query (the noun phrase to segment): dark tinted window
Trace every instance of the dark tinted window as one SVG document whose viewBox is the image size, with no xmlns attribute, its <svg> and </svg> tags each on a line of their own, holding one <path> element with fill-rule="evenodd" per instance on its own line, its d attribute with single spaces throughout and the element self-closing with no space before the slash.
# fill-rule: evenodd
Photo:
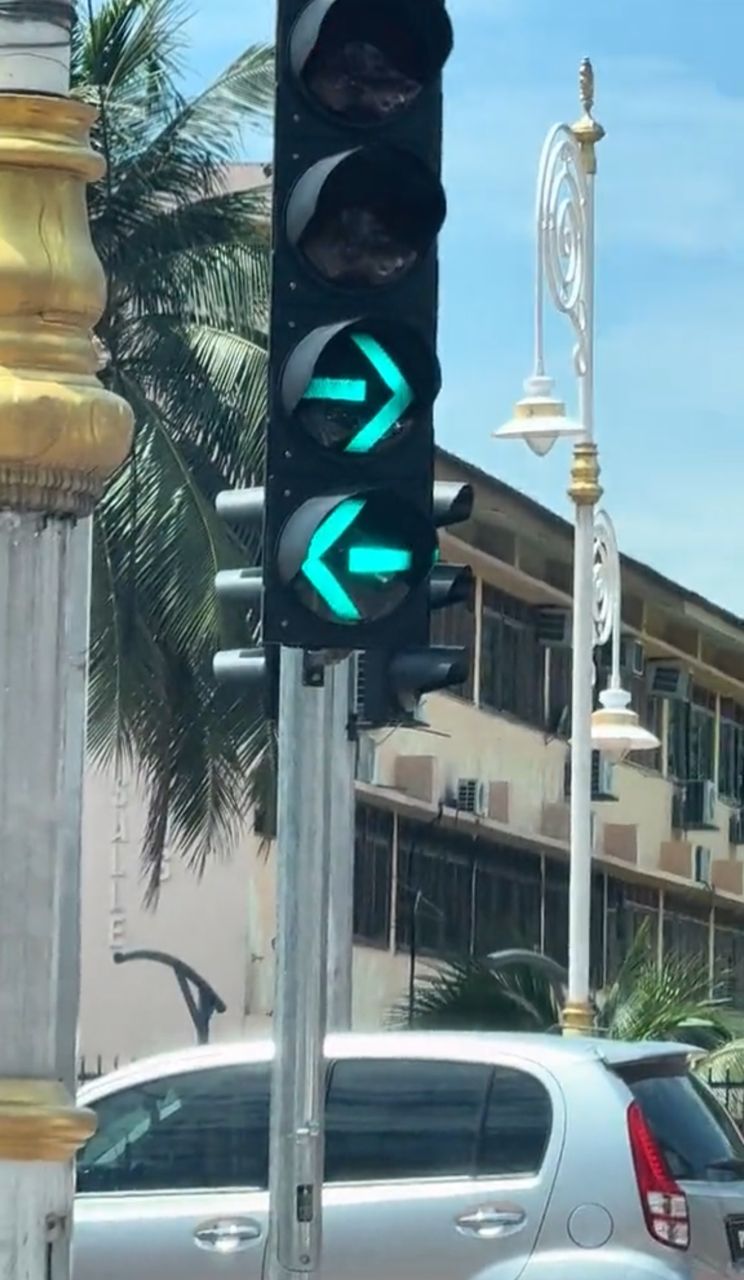
<svg viewBox="0 0 744 1280">
<path fill-rule="evenodd" d="M 341 1061 L 333 1067 L 328 1102 L 326 1144 L 326 1177 L 328 1181 L 362 1181 L 469 1176 L 474 1173 L 477 1144 L 490 1073 L 489 1068 L 477 1064 L 424 1061 Z"/>
<path fill-rule="evenodd" d="M 706 1086 L 675 1063 L 669 1067 L 663 1065 L 651 1072 L 647 1069 L 621 1073 L 640 1105 L 650 1127 L 662 1149 L 672 1174 L 682 1180 L 712 1181 L 741 1178 L 744 1171 L 744 1142 L 728 1114 Z"/>
<path fill-rule="evenodd" d="M 478 1171 L 481 1175 L 504 1176 L 534 1173 L 540 1169 L 550 1137 L 552 1122 L 552 1105 L 546 1089 L 536 1078 L 522 1071 L 498 1066 L 494 1071 L 479 1154 Z"/>
<path fill-rule="evenodd" d="M 78 1191 L 85 1192 L 180 1190 L 195 1188 L 267 1187 L 268 1166 L 269 1070 L 268 1066 L 219 1068 L 150 1081 L 100 1100 L 95 1106 L 99 1128 L 80 1154 L 78 1162 Z"/>
</svg>

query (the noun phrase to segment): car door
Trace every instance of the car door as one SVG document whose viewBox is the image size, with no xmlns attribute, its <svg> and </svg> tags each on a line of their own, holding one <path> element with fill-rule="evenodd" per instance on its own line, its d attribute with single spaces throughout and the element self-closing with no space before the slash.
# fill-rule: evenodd
<svg viewBox="0 0 744 1280">
<path fill-rule="evenodd" d="M 98 1130 L 80 1154 L 75 1215 L 73 1280 L 260 1280 L 268 1219 L 268 1151 L 269 1065 L 253 1064 L 206 1066 L 186 1073 L 143 1080 L 91 1103 L 98 1116 Z"/>
<path fill-rule="evenodd" d="M 565 1125 L 562 1098 L 553 1079 L 534 1068 L 424 1059 L 348 1060 L 333 1065 L 328 1098 L 323 1265 L 324 1280 L 379 1280 L 379 1276 L 394 1276 L 396 1280 L 463 1280 L 487 1274 L 490 1280 L 516 1280 L 533 1250 L 557 1170 Z"/>
</svg>

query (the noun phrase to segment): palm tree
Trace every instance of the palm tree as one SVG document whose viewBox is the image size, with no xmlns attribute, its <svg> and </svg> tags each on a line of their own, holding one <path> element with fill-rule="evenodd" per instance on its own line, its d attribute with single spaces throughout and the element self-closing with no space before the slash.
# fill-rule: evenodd
<svg viewBox="0 0 744 1280">
<path fill-rule="evenodd" d="M 263 448 L 270 247 L 267 186 L 235 191 L 228 166 L 240 157 L 247 130 L 264 127 L 273 95 L 273 53 L 263 45 L 249 48 L 202 94 L 187 102 L 178 91 L 185 41 L 180 0 L 103 0 L 96 10 L 89 7 L 73 38 L 72 91 L 99 108 L 94 143 L 107 157 L 108 175 L 89 190 L 91 232 L 108 280 L 108 307 L 98 328 L 105 383 L 127 399 L 135 411 L 136 433 L 132 456 L 110 485 L 95 518 L 91 652 L 89 744 L 95 760 L 135 769 L 146 790 L 149 811 L 143 853 L 150 897 L 156 893 L 166 832 L 196 869 L 228 846 L 247 807 L 246 783 L 267 751 L 267 728 L 260 707 L 215 686 L 211 672 L 212 653 L 223 644 L 247 643 L 243 620 L 219 614 L 212 581 L 218 568 L 244 563 L 257 548 L 239 544 L 214 515 L 213 494 L 224 486 L 250 482 L 259 471 Z"/>
<path fill-rule="evenodd" d="M 524 952 L 501 952 L 491 956 L 447 963 L 421 978 L 415 992 L 412 1018 L 407 1005 L 397 1004 L 390 1018 L 395 1025 L 405 1023 L 425 1029 L 476 1030 L 558 1031 L 567 977 L 552 960 L 548 969 L 545 956 Z M 711 1051 L 732 1038 L 722 1011 L 723 1000 L 711 997 L 707 963 L 701 959 L 670 955 L 660 970 L 650 948 L 648 927 L 645 923 L 638 931 L 612 986 L 595 997 L 597 1033 L 611 1038 L 629 1040 L 656 1039 L 679 1039 Z"/>
</svg>

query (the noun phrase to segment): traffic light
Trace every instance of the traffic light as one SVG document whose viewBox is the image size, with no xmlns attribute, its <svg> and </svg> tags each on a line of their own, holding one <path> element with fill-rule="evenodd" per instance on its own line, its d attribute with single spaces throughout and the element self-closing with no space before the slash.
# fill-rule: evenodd
<svg viewBox="0 0 744 1280">
<path fill-rule="evenodd" d="M 464 647 L 427 645 L 368 652 L 360 656 L 357 722 L 360 727 L 369 728 L 420 723 L 417 717 L 418 705 L 423 694 L 463 684 L 469 676 L 468 652 Z M 474 591 L 474 577 L 469 566 L 441 562 L 432 567 L 428 581 L 429 606 L 432 611 L 464 603 L 472 607 Z M 468 520 L 472 510 L 474 493 L 469 485 L 437 483 L 433 493 L 433 516 L 437 526 L 442 527 Z"/>
<path fill-rule="evenodd" d="M 213 672 L 218 683 L 250 687 L 259 693 L 267 719 L 276 720 L 278 716 L 279 678 L 279 651 L 277 645 L 265 645 L 261 647 L 222 650 L 215 654 L 213 661 Z M 259 628 L 263 590 L 263 573 L 259 566 L 221 570 L 215 577 L 215 588 L 219 602 L 228 605 L 239 605 L 245 612 L 245 620 L 248 631 L 256 634 Z M 264 491 L 261 487 L 223 492 L 217 495 L 216 510 L 227 522 L 256 533 L 260 530 L 264 509 Z"/>
<path fill-rule="evenodd" d="M 441 71 L 453 45 L 451 25 L 442 0 L 279 0 L 274 170 L 274 236 L 264 552 L 264 640 L 314 650 L 389 648 L 393 643 L 425 644 L 428 631 L 428 578 L 438 550 L 433 512 L 433 405 L 441 384 L 436 352 L 437 289 L 437 237 L 446 213 L 441 182 Z"/>
</svg>

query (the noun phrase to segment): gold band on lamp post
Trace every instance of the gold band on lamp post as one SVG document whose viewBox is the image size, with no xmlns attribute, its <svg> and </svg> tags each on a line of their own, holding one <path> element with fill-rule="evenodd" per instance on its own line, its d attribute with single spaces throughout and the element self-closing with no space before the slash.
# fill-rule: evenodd
<svg viewBox="0 0 744 1280">
<path fill-rule="evenodd" d="M 134 417 L 126 401 L 103 388 L 96 376 L 101 364 L 92 333 L 105 308 L 106 282 L 90 237 L 85 185 L 103 176 L 106 164 L 90 147 L 89 134 L 97 113 L 88 105 L 71 99 L 20 94 L 0 94 L 0 507 L 80 517 L 91 513 L 106 481 L 126 458 L 132 439 Z"/>
<path fill-rule="evenodd" d="M 76 1108 L 64 1087 L 58 1082 L 47 1081 L 0 1079 L 0 1160 L 23 1162 L 66 1162 L 73 1159 L 76 1152 L 95 1133 L 96 1121 L 94 1113 L 88 1110 Z"/>
</svg>

